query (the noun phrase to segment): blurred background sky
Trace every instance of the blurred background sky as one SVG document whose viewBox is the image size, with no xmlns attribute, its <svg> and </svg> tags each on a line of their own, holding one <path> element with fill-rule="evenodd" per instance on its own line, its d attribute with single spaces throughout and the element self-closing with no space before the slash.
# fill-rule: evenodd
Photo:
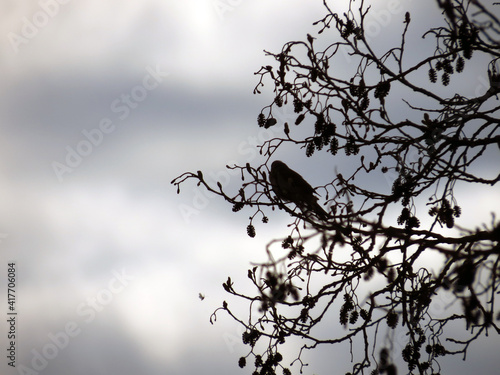
<svg viewBox="0 0 500 375">
<path fill-rule="evenodd" d="M 249 373 L 237 367 L 237 358 L 247 352 L 241 341 L 241 328 L 222 313 L 214 326 L 209 324 L 209 316 L 227 297 L 220 284 L 230 275 L 245 290 L 248 263 L 265 259 L 264 245 L 272 238 L 286 233 L 287 217 L 278 215 L 269 225 L 257 227 L 256 239 L 246 237 L 247 213 L 235 215 L 225 203 L 206 195 L 192 184 L 186 184 L 179 196 L 169 181 L 185 171 L 203 170 L 205 175 L 237 187 L 239 177 L 226 173 L 225 164 L 252 162 L 260 165 L 255 146 L 273 134 L 256 127 L 257 113 L 274 98 L 269 84 L 263 95 L 252 95 L 260 66 L 274 63 L 262 50 L 279 51 L 285 42 L 305 38 L 306 33 L 315 34 L 312 24 L 325 14 L 320 0 L 233 0 L 49 1 L 36 2 L 4 0 L 0 3 L 1 22 L 0 93 L 0 171 L 1 179 L 0 210 L 2 313 L 5 309 L 6 263 L 17 262 L 17 371 L 7 366 L 2 354 L 0 373 L 15 374 L 24 366 L 42 374 L 216 374 Z M 406 3 L 413 8 L 412 17 L 422 29 L 433 20 L 424 9 L 437 6 L 433 3 L 397 2 L 401 6 L 387 19 L 374 20 L 373 39 L 384 43 L 393 28 L 400 31 Z M 497 355 L 498 336 L 470 353 L 468 361 L 449 364 L 454 373 L 468 373 L 478 366 L 487 369 L 499 364 Z M 349 369 L 347 349 L 328 348 L 311 355 L 310 373 Z M 467 216 L 461 224 L 485 222 L 493 203 L 498 207 L 498 196 L 488 192 L 462 204 Z M 311 169 L 302 153 L 278 154 L 317 185 L 332 179 L 321 170 Z M 470 90 L 486 92 L 486 64 L 471 76 Z M 5 323 L 0 338 L 2 350 L 7 344 Z M 280 114 L 282 120 L 293 118 L 286 111 Z M 380 186 L 391 186 L 380 176 Z M 59 337 L 60 349 L 52 345 Z M 335 167 L 342 170 L 341 158 Z M 201 302 L 198 292 L 207 297 Z"/>
</svg>

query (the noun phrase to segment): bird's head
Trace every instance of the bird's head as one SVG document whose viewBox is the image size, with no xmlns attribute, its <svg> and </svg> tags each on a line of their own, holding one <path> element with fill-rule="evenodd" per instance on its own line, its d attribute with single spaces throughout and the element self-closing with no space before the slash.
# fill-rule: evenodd
<svg viewBox="0 0 500 375">
<path fill-rule="evenodd" d="M 287 165 L 283 162 L 279 160 L 275 160 L 271 165 L 271 169 L 287 168 L 288 169 Z"/>
</svg>

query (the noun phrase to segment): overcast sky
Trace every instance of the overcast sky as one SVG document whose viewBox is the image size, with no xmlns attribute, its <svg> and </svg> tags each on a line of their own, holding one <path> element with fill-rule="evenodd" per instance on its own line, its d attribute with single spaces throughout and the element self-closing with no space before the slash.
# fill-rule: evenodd
<svg viewBox="0 0 500 375">
<path fill-rule="evenodd" d="M 225 164 L 259 162 L 255 145 L 270 136 L 255 125 L 258 112 L 273 99 L 270 85 L 261 97 L 253 95 L 257 69 L 272 62 L 262 50 L 279 51 L 285 42 L 304 38 L 324 13 L 321 0 L 183 1 L 161 0 L 122 1 L 107 0 L 21 2 L 5 0 L 0 4 L 1 55 L 0 60 L 0 175 L 2 179 L 0 199 L 1 285 L 5 285 L 7 261 L 17 262 L 17 365 L 46 375 L 81 374 L 233 374 L 250 372 L 238 369 L 237 358 L 248 350 L 241 344 L 241 327 L 222 314 L 215 325 L 208 324 L 210 315 L 227 297 L 220 284 L 230 275 L 244 289 L 250 261 L 265 260 L 264 245 L 272 238 L 286 233 L 286 216 L 280 216 L 268 226 L 260 226 L 255 240 L 246 236 L 247 214 L 235 215 L 229 206 L 187 183 L 179 196 L 169 181 L 183 172 L 201 170 L 207 175 L 236 187 L 240 178 L 226 174 Z M 450 365 L 454 373 L 467 373 L 479 363 L 493 367 L 498 361 L 491 344 L 472 351 L 468 362 Z M 335 349 L 334 355 L 311 354 L 314 364 L 307 371 L 324 373 L 345 360 L 349 352 Z M 481 195 L 473 202 L 463 202 L 471 223 L 477 223 L 491 208 L 491 196 Z M 404 15 L 402 7 L 393 12 L 386 23 L 382 18 L 373 34 L 374 40 L 401 23 Z M 299 164 L 295 167 L 314 182 L 327 183 L 320 172 Z M 1 374 L 18 374 L 1 359 Z M 483 75 L 477 74 L 471 87 L 481 91 Z M 282 159 L 300 161 L 303 155 L 281 154 Z M 0 338 L 2 348 L 8 344 L 4 324 Z M 415 9 L 416 19 L 426 11 Z M 342 363 L 342 369 L 349 370 L 349 363 Z M 200 292 L 207 297 L 202 301 L 197 297 Z M 380 176 L 379 184 L 388 183 Z"/>
</svg>

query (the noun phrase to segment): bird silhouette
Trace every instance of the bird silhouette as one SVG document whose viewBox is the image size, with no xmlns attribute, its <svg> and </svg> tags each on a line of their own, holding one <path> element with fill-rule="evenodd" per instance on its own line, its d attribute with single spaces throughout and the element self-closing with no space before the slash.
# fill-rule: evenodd
<svg viewBox="0 0 500 375">
<path fill-rule="evenodd" d="M 286 164 L 281 161 L 277 160 L 271 164 L 270 179 L 272 189 L 278 198 L 285 202 L 293 202 L 301 209 L 304 214 L 315 213 L 319 218 L 324 220 L 328 218 L 328 215 L 322 207 L 317 202 L 318 198 L 314 195 L 315 191 L 307 181 L 298 173 L 289 168 Z"/>
</svg>

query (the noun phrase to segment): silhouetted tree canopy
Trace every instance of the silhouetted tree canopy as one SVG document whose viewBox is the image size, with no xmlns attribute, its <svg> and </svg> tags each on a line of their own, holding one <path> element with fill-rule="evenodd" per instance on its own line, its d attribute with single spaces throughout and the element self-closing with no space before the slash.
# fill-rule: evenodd
<svg viewBox="0 0 500 375">
<path fill-rule="evenodd" d="M 261 165 L 227 166 L 241 172 L 243 182 L 237 191 L 229 192 L 219 183 L 212 185 L 201 173 L 185 173 L 171 182 L 178 187 L 190 179 L 232 204 L 232 210 L 251 212 L 247 233 L 254 238 L 259 227 L 271 220 L 274 209 L 285 210 L 291 217 L 289 236 L 269 240 L 269 261 L 247 271 L 256 294 L 242 295 L 229 277 L 222 287 L 230 294 L 249 302 L 249 317 L 236 316 L 227 302 L 211 316 L 224 311 L 244 326 L 243 342 L 248 345 L 248 355 L 239 359 L 241 368 L 252 358 L 253 374 L 287 374 L 303 372 L 305 351 L 324 345 L 337 345 L 344 342 L 351 346 L 352 374 L 440 373 L 439 357 L 457 355 L 464 358 L 476 339 L 487 334 L 499 335 L 500 312 L 497 301 L 500 296 L 500 227 L 494 213 L 472 228 L 464 228 L 456 224 L 464 213 L 455 194 L 456 186 L 490 186 L 493 193 L 500 178 L 498 173 L 500 140 L 499 106 L 500 82 L 500 26 L 497 3 L 484 6 L 479 1 L 441 0 L 427 10 L 442 21 L 417 36 L 410 12 L 392 14 L 391 24 L 372 39 L 365 34 L 372 13 L 387 3 L 371 9 L 366 1 L 350 1 L 347 12 L 337 15 L 324 0 L 326 16 L 314 24 L 314 37 L 308 34 L 303 41 L 287 42 L 279 53 L 266 52 L 272 61 L 255 73 L 259 79 L 255 93 L 272 83 L 274 99 L 256 118 L 259 128 L 280 127 L 279 135 L 260 145 Z M 314 189 L 296 171 L 295 165 L 273 164 L 275 153 L 285 145 L 292 146 L 306 157 L 324 156 L 315 166 L 329 182 Z M 470 67 L 483 70 L 490 87 L 471 95 L 475 77 L 467 76 Z M 292 364 L 281 355 L 290 337 L 301 337 L 303 345 L 297 352 Z M 399 32 L 398 43 L 382 52 L 376 40 Z M 322 327 L 331 325 L 332 316 L 344 327 L 336 337 L 324 332 Z M 278 115 L 286 106 L 294 110 L 294 123 L 283 122 Z M 370 182 L 370 176 L 384 176 L 391 183 L 384 186 Z M 448 300 L 447 309 L 433 310 L 433 301 Z M 349 166 L 334 162 L 341 152 L 348 156 Z M 423 258 L 435 255 L 432 269 Z M 321 195 L 324 205 L 320 207 L 315 194 Z M 477 168 L 488 159 L 490 168 Z M 323 163 L 328 153 L 332 161 L 327 165 Z"/>
</svg>

